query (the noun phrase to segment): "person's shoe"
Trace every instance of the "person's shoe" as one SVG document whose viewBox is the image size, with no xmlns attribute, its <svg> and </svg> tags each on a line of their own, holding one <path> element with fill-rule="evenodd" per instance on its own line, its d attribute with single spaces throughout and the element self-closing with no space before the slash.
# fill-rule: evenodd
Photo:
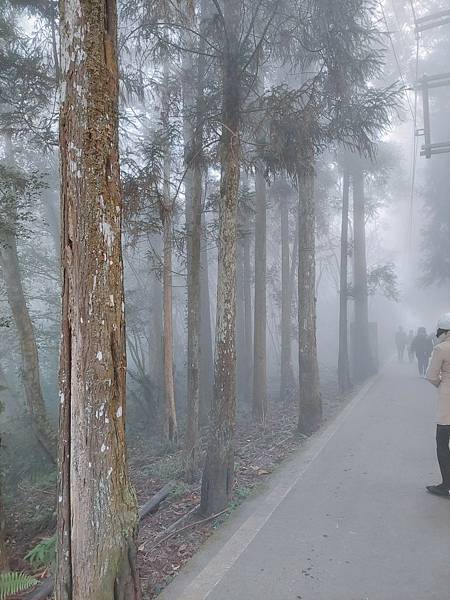
<svg viewBox="0 0 450 600">
<path fill-rule="evenodd" d="M 450 497 L 450 492 L 448 488 L 449 487 L 442 484 L 439 485 L 431 485 L 426 487 L 427 491 L 432 494 L 435 495 L 443 497 Z"/>
</svg>

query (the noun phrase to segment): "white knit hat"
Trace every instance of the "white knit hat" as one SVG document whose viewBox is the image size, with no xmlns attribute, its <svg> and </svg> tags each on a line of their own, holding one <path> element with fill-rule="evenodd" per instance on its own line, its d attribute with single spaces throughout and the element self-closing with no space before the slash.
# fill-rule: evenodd
<svg viewBox="0 0 450 600">
<path fill-rule="evenodd" d="M 445 331 L 450 331 L 450 312 L 442 315 L 438 321 L 437 326 L 438 329 L 447 330 Z"/>
</svg>

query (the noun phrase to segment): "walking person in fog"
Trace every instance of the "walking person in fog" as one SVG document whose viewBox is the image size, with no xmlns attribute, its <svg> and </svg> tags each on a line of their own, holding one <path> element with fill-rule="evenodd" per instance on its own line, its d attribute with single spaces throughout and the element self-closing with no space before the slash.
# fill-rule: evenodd
<svg viewBox="0 0 450 600">
<path fill-rule="evenodd" d="M 433 344 L 424 327 L 419 327 L 417 334 L 413 341 L 411 346 L 412 352 L 416 355 L 418 364 L 419 376 L 425 376 L 431 354 L 433 350 Z"/>
<path fill-rule="evenodd" d="M 398 360 L 399 362 L 403 362 L 403 358 L 405 349 L 407 342 L 407 337 L 405 332 L 402 327 L 403 326 L 399 326 L 395 336 L 395 342 L 397 349 L 398 356 Z"/>
<path fill-rule="evenodd" d="M 413 330 L 410 330 L 407 337 L 407 347 L 409 362 L 412 363 L 414 359 L 414 353 L 412 349 L 412 344 L 415 336 Z"/>
<path fill-rule="evenodd" d="M 449 447 L 450 437 L 450 313 L 447 313 L 439 319 L 437 327 L 437 336 L 438 342 L 433 351 L 431 360 L 426 375 L 428 381 L 438 388 L 438 418 L 436 432 L 437 457 L 442 477 L 442 484 L 427 486 L 427 489 L 430 493 L 441 496 L 450 496 L 450 451 Z"/>
</svg>

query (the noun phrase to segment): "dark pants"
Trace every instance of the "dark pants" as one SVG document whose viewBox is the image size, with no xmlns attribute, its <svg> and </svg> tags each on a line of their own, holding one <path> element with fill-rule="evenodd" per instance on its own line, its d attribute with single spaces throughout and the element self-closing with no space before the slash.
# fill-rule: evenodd
<svg viewBox="0 0 450 600">
<path fill-rule="evenodd" d="M 436 432 L 437 457 L 442 477 L 443 483 L 450 491 L 450 450 L 449 446 L 450 440 L 450 425 L 442 425 L 438 424 Z"/>
<path fill-rule="evenodd" d="M 428 367 L 429 359 L 429 355 L 426 355 L 418 354 L 417 357 L 419 373 L 422 376 L 424 376 Z"/>
</svg>

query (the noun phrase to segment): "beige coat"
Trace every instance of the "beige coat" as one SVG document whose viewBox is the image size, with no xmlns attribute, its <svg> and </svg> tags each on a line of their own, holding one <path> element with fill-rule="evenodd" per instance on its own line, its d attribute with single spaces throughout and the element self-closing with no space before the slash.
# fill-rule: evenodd
<svg viewBox="0 0 450 600">
<path fill-rule="evenodd" d="M 447 333 L 443 341 L 437 344 L 434 349 L 432 354 L 431 359 L 426 375 L 428 381 L 438 388 L 438 424 L 445 425 L 450 425 L 450 333 Z"/>
</svg>

